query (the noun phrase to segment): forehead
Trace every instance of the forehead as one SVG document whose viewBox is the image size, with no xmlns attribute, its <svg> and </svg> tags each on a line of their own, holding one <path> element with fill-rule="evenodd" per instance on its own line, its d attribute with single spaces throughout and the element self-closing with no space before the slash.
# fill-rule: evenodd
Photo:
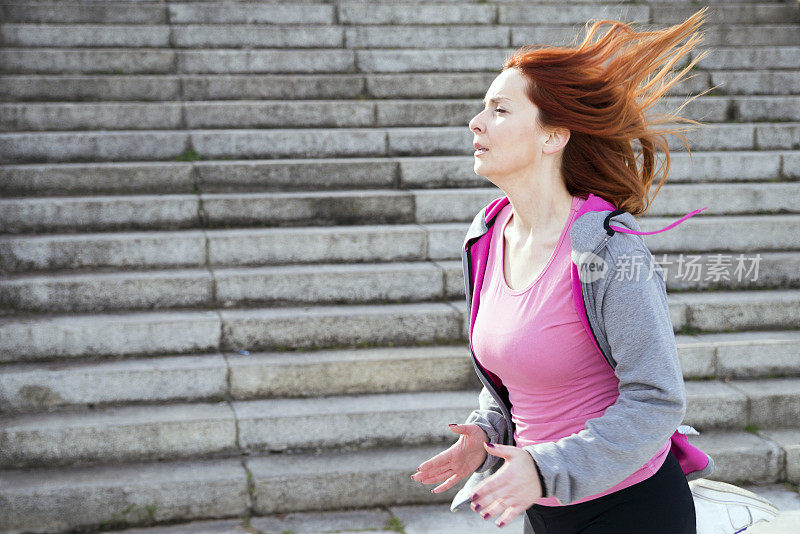
<svg viewBox="0 0 800 534">
<path fill-rule="evenodd" d="M 514 69 L 507 69 L 499 74 L 492 83 L 489 88 L 484 99 L 484 103 L 504 101 L 507 102 L 514 102 L 524 98 L 524 80 L 520 74 Z"/>
</svg>

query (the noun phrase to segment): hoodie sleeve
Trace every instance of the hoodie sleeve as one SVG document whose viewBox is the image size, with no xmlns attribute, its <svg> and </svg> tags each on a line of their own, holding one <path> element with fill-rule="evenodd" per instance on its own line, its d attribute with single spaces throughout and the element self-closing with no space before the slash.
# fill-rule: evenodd
<svg viewBox="0 0 800 534">
<path fill-rule="evenodd" d="M 618 271 L 618 263 L 607 247 L 609 268 L 604 293 L 598 296 L 601 326 L 616 364 L 615 373 L 619 380 L 617 400 L 599 417 L 589 419 L 581 431 L 556 441 L 530 445 L 525 447 L 543 474 L 548 490 L 543 497 L 555 496 L 562 505 L 602 492 L 621 482 L 648 462 L 667 441 L 684 418 L 686 407 L 686 393 L 667 301 L 666 287 L 660 266 L 655 262 L 653 272 L 648 272 L 652 256 L 643 244 L 625 252 L 632 265 L 641 265 L 640 274 Z"/>
<path fill-rule="evenodd" d="M 489 439 L 489 443 L 503 443 L 503 438 L 507 430 L 507 424 L 499 405 L 485 386 L 481 390 L 478 398 L 479 402 L 479 409 L 473 410 L 467 418 L 464 424 L 475 424 L 485 431 Z M 501 458 L 487 453 L 487 460 L 474 472 L 482 472 L 492 467 Z"/>
<path fill-rule="evenodd" d="M 484 385 L 479 395 L 479 409 L 471 412 L 464 424 L 476 424 L 486 432 L 490 443 L 503 443 L 503 436 L 506 434 L 507 424 L 499 405 Z M 492 468 L 501 458 L 487 453 L 487 457 L 485 461 L 475 472 L 479 473 Z M 547 491 L 543 474 L 538 465 L 536 467 L 543 493 Z"/>
</svg>

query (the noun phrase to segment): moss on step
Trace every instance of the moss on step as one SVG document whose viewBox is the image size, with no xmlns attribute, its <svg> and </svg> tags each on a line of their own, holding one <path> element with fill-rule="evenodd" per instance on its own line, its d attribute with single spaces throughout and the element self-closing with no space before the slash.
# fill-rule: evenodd
<svg viewBox="0 0 800 534">
<path fill-rule="evenodd" d="M 685 335 L 697 335 L 703 332 L 702 330 L 694 326 L 686 324 L 675 332 L 678 334 Z"/>
<path fill-rule="evenodd" d="M 174 161 L 184 162 L 189 161 L 196 161 L 201 159 L 199 154 L 193 149 L 188 149 L 181 154 L 175 157 Z"/>
<path fill-rule="evenodd" d="M 405 534 L 404 526 L 402 522 L 394 515 L 386 524 L 383 529 L 384 530 L 396 532 L 403 534 Z"/>
<path fill-rule="evenodd" d="M 142 526 L 153 525 L 155 522 L 155 512 L 157 508 L 157 504 L 150 504 L 142 506 L 135 503 L 131 503 L 122 511 L 121 515 L 117 513 L 112 513 L 111 519 L 99 522 L 100 528 L 113 528 L 125 526 L 132 524 Z"/>
</svg>

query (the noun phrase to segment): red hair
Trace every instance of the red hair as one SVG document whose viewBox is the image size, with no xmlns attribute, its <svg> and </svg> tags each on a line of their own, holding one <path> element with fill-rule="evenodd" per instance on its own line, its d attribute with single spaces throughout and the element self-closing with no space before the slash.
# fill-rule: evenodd
<svg viewBox="0 0 800 534">
<path fill-rule="evenodd" d="M 699 125 L 703 124 L 676 115 L 688 102 L 706 93 L 709 89 L 688 99 L 673 114 L 645 116 L 644 112 L 657 102 L 661 96 L 682 79 L 707 52 L 702 53 L 676 74 L 672 67 L 703 39 L 703 34 L 694 31 L 704 22 L 707 7 L 695 13 L 684 22 L 661 30 L 636 32 L 627 24 L 612 20 L 598 20 L 590 26 L 587 21 L 585 40 L 577 47 L 554 47 L 536 48 L 531 45 L 522 46 L 503 62 L 503 70 L 516 67 L 526 80 L 526 95 L 539 109 L 539 125 L 544 128 L 564 127 L 570 130 L 570 138 L 562 153 L 561 170 L 568 191 L 575 196 L 585 197 L 592 193 L 635 215 L 646 212 L 650 205 L 649 192 L 655 175 L 656 148 L 665 154 L 662 176 L 653 197 L 657 194 L 666 179 L 670 166 L 670 156 L 665 133 L 677 134 L 688 150 L 685 138 L 679 133 L 693 128 L 652 129 L 653 125 L 671 124 L 680 121 Z M 594 42 L 593 38 L 600 26 L 612 25 L 605 34 Z M 637 141 L 641 152 L 635 157 L 632 142 Z M 676 49 L 675 44 L 690 34 L 688 41 Z"/>
</svg>

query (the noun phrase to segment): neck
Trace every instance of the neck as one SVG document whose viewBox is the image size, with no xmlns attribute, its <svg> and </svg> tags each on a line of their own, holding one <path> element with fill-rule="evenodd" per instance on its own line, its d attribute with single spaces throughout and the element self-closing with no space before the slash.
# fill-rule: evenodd
<svg viewBox="0 0 800 534">
<path fill-rule="evenodd" d="M 512 206 L 512 217 L 506 230 L 523 246 L 534 241 L 539 242 L 545 241 L 554 234 L 560 234 L 571 209 L 573 198 L 559 177 L 558 181 L 552 181 L 548 184 L 539 183 L 521 182 L 514 184 L 505 191 Z"/>
</svg>

